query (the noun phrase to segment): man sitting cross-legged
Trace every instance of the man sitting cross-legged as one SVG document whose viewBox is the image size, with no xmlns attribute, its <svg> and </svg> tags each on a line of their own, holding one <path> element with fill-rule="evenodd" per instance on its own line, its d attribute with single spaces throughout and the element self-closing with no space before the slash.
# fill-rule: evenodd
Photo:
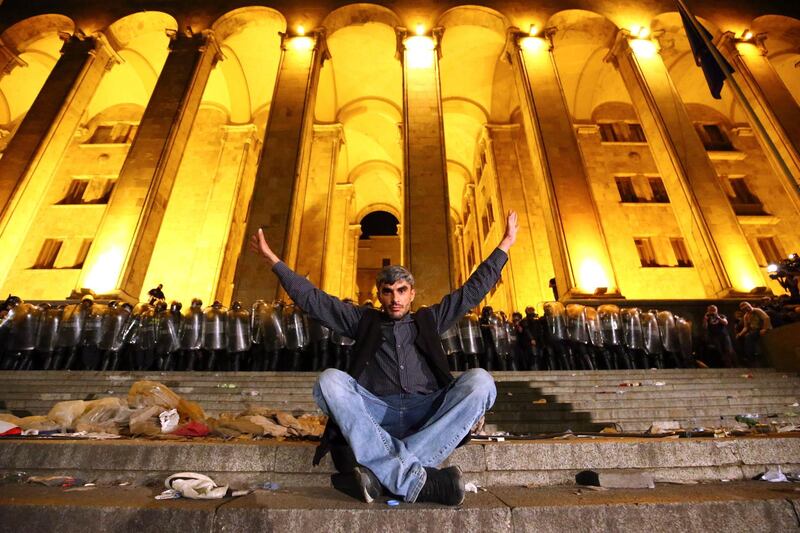
<svg viewBox="0 0 800 533">
<path fill-rule="evenodd" d="M 354 306 L 325 293 L 289 269 L 271 250 L 261 230 L 250 239 L 251 247 L 265 259 L 290 297 L 310 316 L 340 334 L 355 339 L 354 354 L 346 373 L 332 368 L 323 371 L 314 387 L 313 396 L 319 407 L 330 419 L 315 460 L 316 465 L 337 435 L 342 435 L 358 464 L 350 473 L 364 500 L 370 502 L 385 489 L 409 502 L 422 501 L 456 506 L 464 500 L 464 483 L 458 466 L 436 469 L 467 437 L 472 427 L 495 402 L 496 388 L 490 374 L 481 369 L 470 369 L 454 379 L 448 369 L 447 359 L 440 342 L 440 335 L 451 327 L 469 310 L 475 307 L 498 281 L 517 233 L 517 214 L 510 210 L 504 236 L 499 245 L 460 288 L 444 297 L 439 303 L 410 312 L 415 293 L 414 277 L 402 266 L 387 266 L 378 275 L 376 281 L 381 310 Z"/>
</svg>

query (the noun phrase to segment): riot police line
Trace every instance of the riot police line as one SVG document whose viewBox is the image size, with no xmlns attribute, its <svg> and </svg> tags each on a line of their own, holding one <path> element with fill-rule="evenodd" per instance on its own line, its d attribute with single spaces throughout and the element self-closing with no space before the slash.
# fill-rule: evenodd
<svg viewBox="0 0 800 533">
<path fill-rule="evenodd" d="M 257 300 L 249 310 L 237 301 L 228 310 L 218 300 L 204 308 L 201 300 L 195 298 L 186 310 L 180 303 L 154 299 L 134 306 L 114 300 L 102 305 L 88 295 L 77 303 L 59 305 L 27 303 L 11 295 L 0 308 L 0 368 L 4 370 L 107 370 L 318 371 L 330 367 L 348 369 L 355 341 L 337 334 L 306 315 L 297 305 Z M 692 324 L 668 311 L 644 311 L 607 304 L 596 307 L 547 301 L 542 318 L 529 307 L 524 318 L 520 315 L 509 321 L 502 312 L 496 314 L 491 307 L 484 307 L 480 317 L 470 312 L 442 335 L 442 345 L 453 370 L 481 367 L 489 371 L 605 369 L 684 367 L 692 365 Z"/>
</svg>

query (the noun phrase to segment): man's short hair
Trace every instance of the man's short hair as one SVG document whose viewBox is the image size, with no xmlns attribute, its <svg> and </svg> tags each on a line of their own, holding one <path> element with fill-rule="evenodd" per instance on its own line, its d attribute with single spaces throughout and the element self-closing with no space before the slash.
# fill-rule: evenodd
<svg viewBox="0 0 800 533">
<path fill-rule="evenodd" d="M 415 284 L 414 278 L 410 271 L 404 267 L 399 265 L 391 265 L 383 268 L 376 277 L 376 288 L 380 289 L 383 284 L 392 285 L 400 281 L 405 281 L 413 288 Z"/>
</svg>

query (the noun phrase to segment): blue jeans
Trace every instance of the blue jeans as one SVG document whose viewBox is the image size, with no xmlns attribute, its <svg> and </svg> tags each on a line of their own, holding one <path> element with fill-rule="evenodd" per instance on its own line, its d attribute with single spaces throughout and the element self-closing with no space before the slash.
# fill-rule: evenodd
<svg viewBox="0 0 800 533">
<path fill-rule="evenodd" d="M 319 377 L 313 389 L 313 396 L 320 409 L 335 421 L 351 448 L 358 463 L 370 469 L 386 489 L 410 502 L 415 501 L 426 480 L 425 467 L 435 467 L 447 458 L 475 424 L 493 404 L 496 396 L 496 387 L 490 374 L 478 367 L 465 372 L 446 387 L 428 395 L 406 394 L 378 397 L 359 385 L 353 377 L 337 369 L 326 369 Z"/>
</svg>

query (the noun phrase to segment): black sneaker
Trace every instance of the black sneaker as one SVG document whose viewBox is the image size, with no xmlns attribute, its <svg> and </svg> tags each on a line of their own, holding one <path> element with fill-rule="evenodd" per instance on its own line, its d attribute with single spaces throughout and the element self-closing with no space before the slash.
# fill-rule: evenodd
<svg viewBox="0 0 800 533">
<path fill-rule="evenodd" d="M 428 467 L 425 468 L 427 476 L 426 481 L 415 501 L 422 502 L 437 503 L 452 506 L 460 505 L 464 501 L 465 493 L 465 485 L 460 467 L 456 466 L 453 466 L 440 470 Z"/>
</svg>

